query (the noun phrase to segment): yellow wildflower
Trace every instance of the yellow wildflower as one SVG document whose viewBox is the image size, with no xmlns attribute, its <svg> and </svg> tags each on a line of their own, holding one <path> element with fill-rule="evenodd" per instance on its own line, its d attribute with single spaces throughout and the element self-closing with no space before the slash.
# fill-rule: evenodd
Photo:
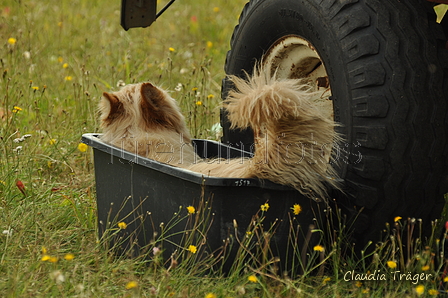
<svg viewBox="0 0 448 298">
<path fill-rule="evenodd" d="M 397 216 L 394 218 L 394 222 L 397 222 L 403 218 L 401 216 Z"/>
<path fill-rule="evenodd" d="M 213 13 L 214 12 L 216 13 L 220 11 L 220 8 L 218 7 L 214 7 L 213 9 Z"/>
<path fill-rule="evenodd" d="M 210 94 L 206 97 L 209 99 L 213 99 L 215 96 L 212 94 Z"/>
<path fill-rule="evenodd" d="M 8 42 L 10 45 L 14 45 L 15 44 L 17 40 L 15 38 L 11 37 L 8 39 Z"/>
<path fill-rule="evenodd" d="M 194 214 L 195 212 L 195 208 L 193 206 L 189 206 L 188 205 L 187 210 L 189 214 Z"/>
<path fill-rule="evenodd" d="M 50 139 L 49 142 L 50 145 L 54 145 L 56 143 L 56 139 Z"/>
<path fill-rule="evenodd" d="M 120 222 L 117 224 L 120 229 L 126 229 L 127 228 L 127 224 L 124 222 Z"/>
<path fill-rule="evenodd" d="M 196 104 L 197 106 L 201 106 L 203 104 L 202 101 L 197 101 Z"/>
<path fill-rule="evenodd" d="M 448 282 L 448 276 L 446 277 L 444 277 L 443 282 Z"/>
<path fill-rule="evenodd" d="M 364 294 L 368 294 L 370 292 L 370 288 L 366 288 L 362 290 L 363 295 Z"/>
<path fill-rule="evenodd" d="M 424 285 L 420 285 L 418 286 L 414 289 L 418 296 L 422 295 L 423 294 L 424 294 L 425 289 Z"/>
<path fill-rule="evenodd" d="M 297 215 L 301 213 L 302 209 L 300 205 L 298 204 L 294 204 L 293 207 L 290 208 L 293 210 L 294 215 Z"/>
<path fill-rule="evenodd" d="M 212 293 L 207 293 L 209 294 L 206 294 L 205 298 L 216 298 L 217 296 L 216 295 Z"/>
<path fill-rule="evenodd" d="M 263 211 L 264 212 L 268 210 L 270 206 L 268 205 L 270 204 L 266 203 L 260 206 L 261 211 Z"/>
<path fill-rule="evenodd" d="M 78 150 L 82 152 L 86 152 L 88 147 L 87 145 L 83 143 L 79 143 L 78 146 Z"/>
<path fill-rule="evenodd" d="M 197 247 L 193 245 L 190 245 L 188 248 L 189 251 L 194 254 L 197 252 Z"/>
<path fill-rule="evenodd" d="M 127 283 L 125 287 L 127 289 L 131 289 L 136 288 L 138 287 L 138 283 L 135 281 L 131 281 Z"/>
<path fill-rule="evenodd" d="M 422 271 L 428 271 L 430 268 L 430 266 L 428 265 L 426 265 L 422 267 Z"/>
<path fill-rule="evenodd" d="M 51 257 L 49 255 L 45 254 L 44 254 L 41 259 L 41 261 L 49 261 Z"/>
<path fill-rule="evenodd" d="M 323 252 L 324 251 L 324 247 L 320 245 L 315 245 L 317 246 L 314 246 L 313 250 L 316 251 Z"/>
<path fill-rule="evenodd" d="M 193 92 L 194 90 L 194 92 L 198 90 L 198 88 L 197 87 L 193 87 L 192 90 Z"/>
<path fill-rule="evenodd" d="M 37 86 L 32 86 L 32 89 L 36 91 L 40 90 L 39 89 L 39 87 Z"/>
<path fill-rule="evenodd" d="M 249 277 L 248 275 L 248 281 L 254 283 L 258 282 L 258 278 L 254 275 L 250 275 Z"/>
<path fill-rule="evenodd" d="M 324 278 L 322 282 L 324 285 L 332 279 L 329 277 L 325 277 L 327 278 Z"/>
<path fill-rule="evenodd" d="M 67 76 L 63 79 L 66 81 L 71 81 L 73 79 L 72 76 Z"/>
<path fill-rule="evenodd" d="M 439 290 L 434 289 L 430 289 L 429 291 L 428 289 L 428 294 L 432 296 L 437 296 L 439 292 L 437 291 Z"/>
<path fill-rule="evenodd" d="M 68 66 L 68 63 L 65 63 L 61 66 L 64 68 L 68 68 L 69 64 Z"/>
<path fill-rule="evenodd" d="M 63 62 L 63 58 L 62 57 L 58 57 L 58 62 L 61 63 Z"/>
<path fill-rule="evenodd" d="M 75 255 L 71 253 L 67 253 L 64 257 L 65 260 L 70 261 L 74 259 L 75 257 Z"/>
<path fill-rule="evenodd" d="M 397 267 L 397 263 L 394 261 L 387 261 L 387 266 L 392 269 L 395 269 Z"/>
<path fill-rule="evenodd" d="M 213 46 L 213 42 L 209 41 L 207 41 L 207 48 L 212 48 Z"/>
<path fill-rule="evenodd" d="M 169 51 L 171 52 L 175 52 L 175 49 L 173 47 L 169 47 Z"/>
<path fill-rule="evenodd" d="M 362 282 L 358 281 L 355 283 L 355 285 L 356 287 L 361 288 L 362 286 Z"/>
<path fill-rule="evenodd" d="M 54 263 L 58 262 L 58 258 L 53 256 L 48 259 L 49 262 Z"/>
<path fill-rule="evenodd" d="M 14 113 L 18 113 L 23 110 L 23 109 L 17 106 L 14 106 L 12 112 Z"/>
</svg>

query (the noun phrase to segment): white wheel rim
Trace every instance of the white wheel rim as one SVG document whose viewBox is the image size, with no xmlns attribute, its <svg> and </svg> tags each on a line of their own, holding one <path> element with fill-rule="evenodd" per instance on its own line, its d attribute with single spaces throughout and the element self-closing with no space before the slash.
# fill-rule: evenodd
<svg viewBox="0 0 448 298">
<path fill-rule="evenodd" d="M 319 55 L 311 43 L 302 37 L 295 35 L 289 35 L 283 37 L 275 42 L 270 48 L 264 56 L 263 61 L 263 66 L 271 70 L 271 74 L 277 73 L 277 78 L 304 79 L 313 86 L 316 93 L 312 100 L 322 113 L 330 119 L 334 120 L 333 104 L 330 99 L 331 93 L 331 89 L 325 67 Z"/>
</svg>

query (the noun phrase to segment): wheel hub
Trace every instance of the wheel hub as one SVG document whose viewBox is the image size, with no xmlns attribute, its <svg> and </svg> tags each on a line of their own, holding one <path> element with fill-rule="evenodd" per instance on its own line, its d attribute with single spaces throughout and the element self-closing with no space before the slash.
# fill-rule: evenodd
<svg viewBox="0 0 448 298">
<path fill-rule="evenodd" d="M 295 35 L 289 35 L 281 38 L 272 45 L 265 55 L 263 61 L 263 66 L 271 70 L 271 74 L 276 73 L 278 78 L 301 79 L 310 84 L 316 93 L 312 100 L 315 105 L 321 110 L 324 115 L 330 119 L 334 120 L 333 104 L 330 99 L 331 95 L 331 89 L 327 73 L 323 63 L 319 55 L 311 43 L 302 37 Z"/>
</svg>

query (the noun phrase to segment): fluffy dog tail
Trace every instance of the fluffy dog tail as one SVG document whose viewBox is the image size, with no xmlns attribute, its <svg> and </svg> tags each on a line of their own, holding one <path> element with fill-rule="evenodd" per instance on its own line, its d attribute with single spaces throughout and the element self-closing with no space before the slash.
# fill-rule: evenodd
<svg viewBox="0 0 448 298">
<path fill-rule="evenodd" d="M 263 123 L 280 121 L 278 120 L 288 117 L 314 117 L 314 114 L 308 115 L 303 114 L 308 109 L 301 109 L 302 104 L 307 104 L 312 95 L 310 86 L 302 83 L 301 80 L 296 80 L 288 79 L 278 80 L 263 70 L 255 69 L 252 76 L 247 75 L 247 80 L 234 76 L 229 76 L 235 87 L 230 93 L 224 104 L 229 113 L 229 119 L 233 128 L 245 128 L 250 127 L 254 128 L 259 126 Z"/>
<path fill-rule="evenodd" d="M 256 68 L 253 75 L 245 80 L 234 76 L 230 77 L 234 84 L 235 88 L 224 103 L 232 128 L 245 128 L 250 127 L 254 132 L 255 154 L 248 169 L 249 175 L 282 184 L 292 186 L 302 193 L 314 199 L 326 199 L 328 183 L 338 189 L 336 173 L 329 162 L 332 148 L 340 139 L 335 130 L 336 123 L 325 116 L 311 101 L 313 97 L 312 87 L 298 80 L 292 79 L 277 79 L 265 70 Z"/>
</svg>

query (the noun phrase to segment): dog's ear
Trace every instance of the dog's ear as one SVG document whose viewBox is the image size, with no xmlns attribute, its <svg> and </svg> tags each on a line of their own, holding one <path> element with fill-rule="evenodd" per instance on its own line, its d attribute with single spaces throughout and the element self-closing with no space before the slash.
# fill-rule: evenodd
<svg viewBox="0 0 448 298">
<path fill-rule="evenodd" d="M 123 106 L 121 102 L 119 100 L 117 96 L 111 93 L 105 92 L 103 92 L 103 97 L 107 99 L 110 105 L 110 111 L 108 117 L 110 120 L 123 112 Z"/>
<path fill-rule="evenodd" d="M 141 102 L 142 108 L 147 109 L 158 110 L 160 106 L 163 103 L 164 99 L 164 94 L 156 87 L 150 83 L 143 83 L 141 86 L 141 90 L 140 90 L 143 101 Z"/>
<path fill-rule="evenodd" d="M 173 109 L 172 105 L 169 104 L 169 99 L 165 93 L 161 90 L 150 83 L 143 83 L 140 90 L 142 98 L 141 103 L 142 115 L 149 128 L 162 127 L 172 129 L 176 129 L 176 123 L 181 121 L 176 117 L 177 113 Z"/>
<path fill-rule="evenodd" d="M 142 83 L 140 92 L 142 99 L 140 105 L 141 105 L 142 113 L 143 118 L 149 127 L 153 127 L 158 125 L 165 125 L 166 123 L 164 112 L 161 108 L 163 107 L 164 95 L 159 89 L 150 83 Z"/>
</svg>

